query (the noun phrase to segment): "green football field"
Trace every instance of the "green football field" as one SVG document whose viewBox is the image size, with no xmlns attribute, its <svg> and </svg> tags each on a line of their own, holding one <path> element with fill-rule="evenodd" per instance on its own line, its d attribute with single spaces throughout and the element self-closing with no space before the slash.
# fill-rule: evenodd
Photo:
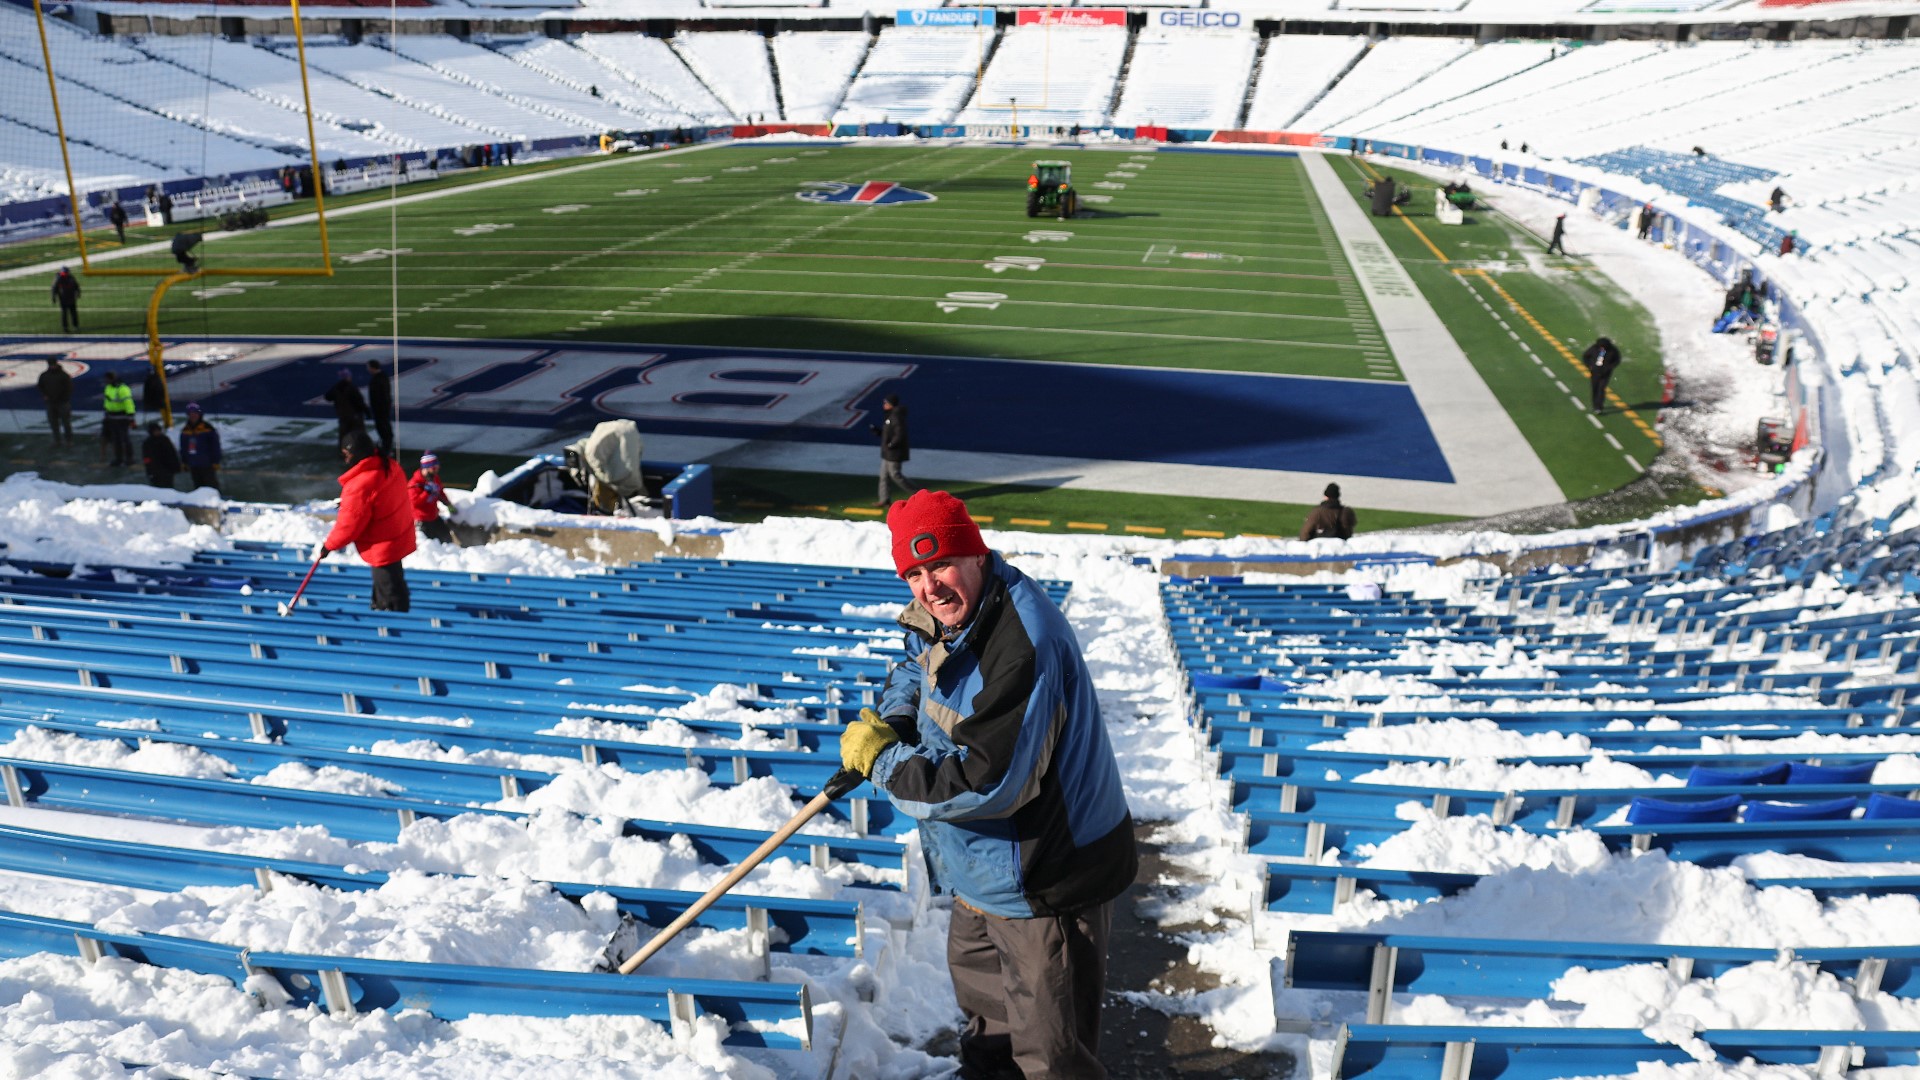
<svg viewBox="0 0 1920 1080">
<path fill-rule="evenodd" d="M 377 192 L 330 203 L 333 278 L 201 279 L 175 287 L 163 306 L 162 333 L 174 337 L 267 334 L 385 337 L 397 307 L 401 336 L 753 346 L 1154 366 L 1402 382 L 1401 375 L 1297 157 L 1114 150 L 758 144 L 508 170 L 405 188 L 395 224 Z M 1577 258 L 1525 261 L 1514 252 L 1537 239 L 1490 211 L 1443 230 L 1418 210 L 1432 203 L 1420 179 L 1407 217 L 1371 220 L 1571 501 L 1630 484 L 1658 451 L 1659 351 L 1649 317 Z M 1250 500 L 1208 499 L 1172 512 L 1148 495 L 1004 487 L 981 495 L 1029 517 L 1159 523 L 1206 521 L 1219 531 L 1291 532 L 1305 508 Z M 838 509 L 871 501 L 871 478 L 818 474 L 781 479 L 743 470 L 722 478 L 722 501 L 744 516 L 792 505 Z M 314 264 L 319 235 L 312 224 L 220 237 L 199 250 L 205 265 L 249 268 Z M 81 305 L 87 333 L 140 334 L 153 278 L 89 276 Z M 1036 156 L 1072 160 L 1083 212 L 1067 221 L 1024 216 L 1024 178 Z M 1623 406 L 1594 421 L 1584 413 L 1585 376 L 1572 360 L 1597 333 L 1610 333 L 1630 357 L 1613 384 Z M 56 333 L 58 317 L 38 276 L 0 281 L 0 334 Z M 934 201 L 874 206 L 806 202 L 796 195 L 826 182 L 889 181 L 932 196 Z M 71 240 L 8 248 L 0 267 L 69 253 Z M 1357 200 L 1369 167 L 1342 157 L 1332 163 Z M 97 265 L 165 269 L 173 263 L 163 249 Z M 1435 515 L 1374 513 L 1371 527 L 1430 520 Z M 129 246 L 165 236 L 130 231 Z M 309 207 L 275 209 L 283 219 Z"/>
</svg>

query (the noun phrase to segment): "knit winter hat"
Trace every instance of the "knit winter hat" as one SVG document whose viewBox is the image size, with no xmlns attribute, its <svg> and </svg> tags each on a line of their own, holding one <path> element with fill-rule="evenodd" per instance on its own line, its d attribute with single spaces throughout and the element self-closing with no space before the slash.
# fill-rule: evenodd
<svg viewBox="0 0 1920 1080">
<path fill-rule="evenodd" d="M 893 502 L 887 518 L 892 540 L 892 551 L 898 573 L 903 576 L 914 567 L 936 559 L 988 554 L 988 549 L 977 525 L 968 513 L 964 502 L 945 491 L 920 490 L 906 500 Z"/>
<path fill-rule="evenodd" d="M 419 467 L 422 469 L 433 469 L 437 468 L 439 464 L 439 460 L 436 454 L 430 451 L 422 454 L 419 460 Z"/>
</svg>

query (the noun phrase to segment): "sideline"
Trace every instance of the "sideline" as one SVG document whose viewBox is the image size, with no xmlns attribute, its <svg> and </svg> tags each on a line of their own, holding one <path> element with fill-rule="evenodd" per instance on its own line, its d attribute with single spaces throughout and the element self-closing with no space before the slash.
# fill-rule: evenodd
<svg viewBox="0 0 1920 1080">
<path fill-rule="evenodd" d="M 1566 502 L 1565 494 L 1454 339 L 1327 162 L 1319 154 L 1299 157 L 1391 350 L 1455 478 L 1444 511 L 1467 516 L 1486 516 Z M 1354 477 L 1350 486 L 1356 505 L 1374 504 L 1375 479 Z"/>
<path fill-rule="evenodd" d="M 627 163 L 648 161 L 723 146 L 737 145 L 732 141 L 701 144 L 639 155 L 617 155 L 562 168 L 530 172 L 363 203 L 327 211 L 328 220 L 473 192 L 524 183 Z M 103 262 L 145 254 L 168 253 L 171 249 L 171 239 L 89 255 L 91 262 Z M 0 281 L 41 274 L 53 273 L 75 261 L 72 257 L 0 271 Z M 270 220 L 262 231 L 313 223 L 318 220 L 318 213 L 310 212 L 287 218 Z M 203 243 L 238 234 L 222 230 L 206 230 Z"/>
</svg>

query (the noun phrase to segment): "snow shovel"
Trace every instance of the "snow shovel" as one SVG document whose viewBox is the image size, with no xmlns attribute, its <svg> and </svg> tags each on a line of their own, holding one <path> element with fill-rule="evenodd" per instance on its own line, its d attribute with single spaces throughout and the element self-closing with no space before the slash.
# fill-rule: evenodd
<svg viewBox="0 0 1920 1080">
<path fill-rule="evenodd" d="M 833 800 L 854 790 L 867 779 L 858 772 L 842 768 L 832 777 L 820 793 L 684 912 L 620 965 L 618 971 L 622 974 L 631 974 L 669 942 L 769 856 L 792 835 L 819 813 Z"/>
<path fill-rule="evenodd" d="M 327 553 L 324 548 L 319 555 L 315 557 L 298 588 L 290 600 L 277 605 L 277 610 L 279 617 L 287 617 L 296 605 L 318 567 L 320 561 L 324 559 Z"/>
</svg>

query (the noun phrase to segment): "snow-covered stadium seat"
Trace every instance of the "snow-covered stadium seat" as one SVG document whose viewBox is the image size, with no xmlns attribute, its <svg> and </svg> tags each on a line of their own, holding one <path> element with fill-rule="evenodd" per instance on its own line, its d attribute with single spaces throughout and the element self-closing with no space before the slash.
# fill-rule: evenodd
<svg viewBox="0 0 1920 1080">
<path fill-rule="evenodd" d="M 1245 124 L 1249 130 L 1271 131 L 1287 129 L 1366 49 L 1369 41 L 1363 36 L 1336 37 L 1300 34 L 1277 34 L 1268 38 Z"/>
<path fill-rule="evenodd" d="M 993 39 L 992 32 L 975 28 L 936 29 L 892 26 L 882 30 L 848 90 L 835 120 L 841 123 L 890 122 L 920 124 L 940 124 L 950 122 L 970 95 Z"/>
<path fill-rule="evenodd" d="M 1137 36 L 1126 82 L 1113 119 L 1117 125 L 1146 125 L 1201 129 L 1229 129 L 1237 126 L 1259 42 L 1251 31 L 1217 30 L 1147 30 Z"/>
<path fill-rule="evenodd" d="M 583 34 L 575 43 L 621 74 L 628 80 L 700 122 L 721 122 L 731 118 L 726 109 L 714 96 L 710 89 L 695 76 L 665 41 L 643 34 L 616 32 Z"/>
<path fill-rule="evenodd" d="M 399 35 L 391 42 L 399 55 L 433 68 L 448 79 L 467 84 L 559 121 L 575 131 L 590 132 L 622 129 L 642 125 L 646 118 L 605 99 L 556 81 L 489 48 L 442 35 Z"/>
<path fill-rule="evenodd" d="M 1124 27 L 1075 28 L 1030 26 L 1010 29 L 1003 36 L 972 100 L 958 119 L 969 124 L 1009 123 L 1016 110 L 1021 124 L 1091 127 L 1105 124 L 1128 41 Z M 1140 70 L 1137 60 L 1134 69 L 1136 79 Z"/>
<path fill-rule="evenodd" d="M 1346 133 L 1345 122 L 1368 109 L 1404 95 L 1412 87 L 1470 52 L 1474 43 L 1460 38 L 1392 38 L 1376 43 L 1329 91 L 1289 125 L 1300 130 Z"/>
<path fill-rule="evenodd" d="M 766 39 L 757 32 L 689 32 L 673 39 L 673 46 L 694 75 L 698 76 L 735 118 L 782 119 Z"/>
<path fill-rule="evenodd" d="M 829 122 L 842 100 L 870 44 L 870 37 L 864 33 L 839 31 L 786 31 L 775 36 L 772 45 L 787 121 L 806 123 Z"/>
</svg>

